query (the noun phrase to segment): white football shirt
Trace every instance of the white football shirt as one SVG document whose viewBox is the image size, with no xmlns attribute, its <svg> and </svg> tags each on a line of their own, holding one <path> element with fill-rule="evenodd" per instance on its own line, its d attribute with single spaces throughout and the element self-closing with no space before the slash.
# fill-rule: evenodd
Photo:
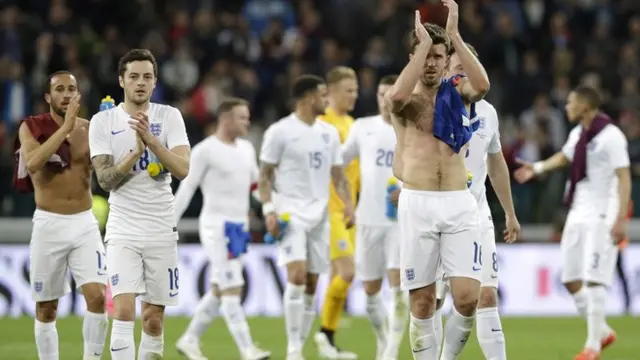
<svg viewBox="0 0 640 360">
<path fill-rule="evenodd" d="M 106 227 L 106 241 L 114 238 L 128 240 L 177 240 L 178 236 L 175 219 L 174 198 L 171 187 L 171 174 L 163 174 L 153 179 L 147 172 L 148 165 L 156 159 L 154 154 L 147 148 L 120 186 L 110 192 L 109 199 L 110 211 Z M 115 165 L 136 147 L 136 134 L 127 122 L 132 118 L 120 105 L 111 109 L 99 112 L 92 117 L 89 129 L 89 138 L 90 154 L 92 158 L 99 155 L 113 155 Z M 170 149 L 179 146 L 189 145 L 183 118 L 179 110 L 171 106 L 151 103 L 147 112 L 149 119 L 151 133 Z"/>
<path fill-rule="evenodd" d="M 316 120 L 312 125 L 307 124 L 298 118 L 294 113 L 269 126 L 264 135 L 260 155 L 260 161 L 268 164 L 277 165 L 275 176 L 275 195 L 273 201 L 278 213 L 289 212 L 291 216 L 306 226 L 312 227 L 316 225 L 326 217 L 331 177 L 331 167 L 336 166 L 342 166 L 343 162 L 339 135 L 335 127 L 325 122 Z"/>
<path fill-rule="evenodd" d="M 465 160 L 466 167 L 472 173 L 472 183 L 470 190 L 476 199 L 481 213 L 481 221 L 486 224 L 493 226 L 491 213 L 486 196 L 486 189 L 487 167 L 486 162 L 488 154 L 494 154 L 501 151 L 501 146 L 499 128 L 499 122 L 496 109 L 487 101 L 482 100 L 476 103 L 476 118 L 479 123 L 479 128 L 474 132 L 469 144 L 469 150 L 468 155 Z"/>
<path fill-rule="evenodd" d="M 576 185 L 571 211 L 580 213 L 586 221 L 590 218 L 606 215 L 607 209 L 611 209 L 612 201 L 617 202 L 617 178 L 615 171 L 620 168 L 625 168 L 630 166 L 626 137 L 617 126 L 610 124 L 601 130 L 587 145 L 586 179 L 579 181 Z M 582 125 L 577 125 L 571 131 L 565 144 L 562 149 L 563 154 L 572 162 L 576 145 L 582 132 Z"/>
<path fill-rule="evenodd" d="M 176 194 L 176 222 L 180 219 L 187 208 L 195 191 L 199 187 L 203 195 L 203 205 L 200 214 L 200 228 L 209 226 L 218 227 L 225 221 L 248 223 L 248 216 L 250 205 L 250 187 L 258 181 L 258 170 L 255 150 L 250 141 L 243 139 L 237 139 L 231 144 L 222 142 L 219 138 L 214 135 L 205 139 L 193 147 L 189 175 L 181 182 Z"/>
<path fill-rule="evenodd" d="M 387 183 L 390 178 L 394 177 L 392 167 L 394 153 L 397 140 L 392 126 L 383 120 L 381 115 L 358 119 L 353 125 L 343 146 L 343 159 L 345 164 L 349 164 L 354 158 L 359 157 L 360 165 L 360 194 L 356 212 L 356 217 L 358 224 L 373 226 L 391 226 L 392 222 L 386 216 Z"/>
</svg>

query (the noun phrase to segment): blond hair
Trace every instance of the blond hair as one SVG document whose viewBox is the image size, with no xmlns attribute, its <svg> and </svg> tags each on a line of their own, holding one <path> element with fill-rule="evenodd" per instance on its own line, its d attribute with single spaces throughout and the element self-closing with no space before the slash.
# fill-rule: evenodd
<svg viewBox="0 0 640 360">
<path fill-rule="evenodd" d="M 344 66 L 336 66 L 329 70 L 326 75 L 326 81 L 329 86 L 336 84 L 345 79 L 350 79 L 357 80 L 357 76 L 355 71 L 351 68 Z"/>
</svg>

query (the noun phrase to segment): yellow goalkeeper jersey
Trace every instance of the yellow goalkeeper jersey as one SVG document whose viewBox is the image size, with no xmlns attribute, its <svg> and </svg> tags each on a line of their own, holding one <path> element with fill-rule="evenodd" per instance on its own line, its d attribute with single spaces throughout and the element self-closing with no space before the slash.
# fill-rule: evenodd
<svg viewBox="0 0 640 360">
<path fill-rule="evenodd" d="M 355 120 L 350 115 L 338 115 L 335 111 L 330 108 L 327 108 L 325 114 L 319 117 L 322 120 L 336 127 L 337 128 L 342 144 L 346 141 L 349 132 Z M 353 204 L 355 205 L 359 188 L 359 165 L 358 158 L 346 166 L 345 169 L 346 176 L 350 186 Z M 329 204 L 329 213 L 335 213 L 342 212 L 344 208 L 344 204 L 337 193 L 333 184 L 331 184 Z"/>
</svg>

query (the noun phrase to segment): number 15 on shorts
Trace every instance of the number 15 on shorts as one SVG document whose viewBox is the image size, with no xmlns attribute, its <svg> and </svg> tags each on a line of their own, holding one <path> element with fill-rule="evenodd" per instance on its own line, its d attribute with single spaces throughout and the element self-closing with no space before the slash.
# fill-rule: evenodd
<svg viewBox="0 0 640 360">
<path fill-rule="evenodd" d="M 473 268 L 472 268 L 474 272 L 479 271 L 482 269 L 482 246 L 478 242 L 474 242 L 473 246 L 474 244 Z"/>
</svg>

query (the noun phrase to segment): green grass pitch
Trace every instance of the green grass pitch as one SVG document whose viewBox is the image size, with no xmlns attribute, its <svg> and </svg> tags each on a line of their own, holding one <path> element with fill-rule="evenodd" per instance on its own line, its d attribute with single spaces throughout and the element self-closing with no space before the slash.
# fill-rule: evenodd
<svg viewBox="0 0 640 360">
<path fill-rule="evenodd" d="M 586 332 L 584 320 L 577 318 L 504 318 L 503 325 L 507 340 L 507 352 L 510 360 L 571 360 L 584 343 Z M 33 341 L 33 319 L 24 317 L 17 319 L 0 318 L 0 358 L 9 360 L 38 359 Z M 603 352 L 602 360 L 640 360 L 640 318 L 627 317 L 609 318 L 609 323 L 618 332 L 618 341 L 610 348 Z M 364 318 L 345 318 L 337 334 L 337 341 L 339 346 L 358 353 L 361 360 L 374 360 L 375 341 L 368 321 Z M 250 323 L 254 339 L 261 347 L 271 350 L 273 354 L 272 359 L 285 359 L 285 341 L 283 318 L 251 318 Z M 204 354 L 212 360 L 232 360 L 239 359 L 234 343 L 228 332 L 222 319 L 217 318 L 202 340 Z M 73 360 L 82 358 L 81 318 L 71 317 L 58 320 L 57 324 L 60 343 L 60 359 Z M 175 342 L 187 326 L 189 318 L 168 318 L 165 324 L 165 348 L 164 359 L 181 359 L 174 347 Z M 479 347 L 474 333 L 459 360 L 480 360 L 484 359 Z M 405 335 L 405 342 L 401 349 L 400 360 L 412 359 L 408 341 Z M 307 342 L 305 353 L 307 359 L 317 359 L 315 348 L 311 340 Z M 136 341 L 139 340 L 141 322 L 137 321 Z M 107 350 L 102 359 L 111 358 Z"/>
</svg>

